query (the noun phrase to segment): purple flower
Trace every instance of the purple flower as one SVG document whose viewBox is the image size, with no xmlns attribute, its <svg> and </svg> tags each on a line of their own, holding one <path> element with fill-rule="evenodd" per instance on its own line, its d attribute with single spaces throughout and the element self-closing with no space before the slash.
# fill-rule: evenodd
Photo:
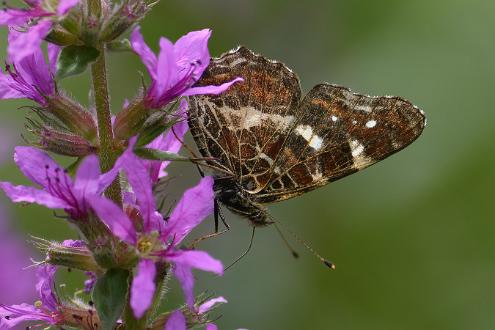
<svg viewBox="0 0 495 330">
<path fill-rule="evenodd" d="M 136 317 L 141 318 L 151 304 L 155 290 L 156 262 L 165 262 L 173 264 L 172 270 L 184 289 L 187 304 L 192 308 L 194 301 L 192 268 L 212 272 L 219 275 L 223 275 L 223 264 L 202 251 L 182 250 L 177 247 L 192 229 L 202 222 L 205 217 L 213 212 L 213 180 L 210 176 L 203 178 L 198 185 L 186 191 L 166 222 L 157 210 L 152 190 L 152 184 L 147 170 L 143 163 L 132 151 L 136 139 L 132 139 L 129 148 L 118 160 L 116 166 L 121 166 L 126 173 L 129 183 L 133 190 L 135 202 L 133 206 L 138 210 L 142 220 L 142 229 L 137 230 L 128 216 L 116 205 L 108 200 L 95 198 L 90 200 L 91 206 L 101 220 L 106 223 L 113 233 L 122 240 L 135 247 L 140 259 L 131 288 L 131 306 Z"/>
<path fill-rule="evenodd" d="M 33 305 L 25 304 L 7 306 L 7 305 L 0 304 L 0 327 L 11 328 L 25 321 L 39 321 L 44 325 L 55 325 L 60 324 L 64 321 L 59 310 L 59 302 L 55 293 L 54 285 L 54 281 L 56 270 L 56 266 L 45 265 L 38 268 L 37 274 L 38 280 L 36 287 L 40 300 Z"/>
<path fill-rule="evenodd" d="M 185 100 L 181 100 L 178 111 L 173 119 L 177 119 L 177 123 L 165 134 L 162 134 L 149 144 L 146 146 L 149 148 L 171 153 L 178 153 L 182 145 L 182 141 L 183 137 L 189 129 L 187 121 L 186 112 L 188 108 L 188 104 Z M 147 168 L 152 182 L 155 183 L 162 177 L 166 176 L 168 174 L 164 170 L 170 163 L 170 161 L 144 161 L 144 164 Z"/>
<path fill-rule="evenodd" d="M 9 56 L 16 56 L 20 59 L 30 55 L 40 47 L 42 39 L 46 37 L 50 31 L 54 22 L 64 15 L 80 1 L 78 0 L 62 0 L 58 1 L 57 8 L 53 8 L 53 4 L 47 0 L 24 0 L 29 7 L 24 9 L 16 8 L 8 8 L 0 11 L 0 25 L 13 26 L 9 33 L 19 33 L 14 30 L 26 30 L 14 39 L 8 41 L 8 52 Z"/>
<path fill-rule="evenodd" d="M 176 310 L 178 311 L 173 312 L 169 318 L 165 326 L 164 330 L 186 330 L 186 320 L 184 316 L 180 310 Z M 198 307 L 194 311 L 199 322 L 202 322 L 201 317 L 207 313 L 218 304 L 223 303 L 227 303 L 224 297 L 218 297 L 209 300 L 205 302 Z M 211 322 L 206 325 L 206 330 L 216 330 L 217 326 Z"/>
<path fill-rule="evenodd" d="M 21 57 L 19 54 L 10 55 L 9 64 L 6 64 L 6 74 L 0 74 L 0 99 L 28 98 L 43 106 L 47 105 L 46 98 L 55 94 L 55 83 L 53 79 L 55 72 L 55 66 L 56 60 L 60 52 L 60 47 L 49 43 L 48 48 L 48 62 L 45 61 L 44 55 L 40 46 L 34 47 L 29 54 Z M 9 44 L 13 43 L 23 35 L 19 32 L 13 31 L 9 35 Z"/>
<path fill-rule="evenodd" d="M 41 189 L 25 186 L 15 186 L 8 182 L 0 182 L 0 187 L 13 202 L 19 202 L 36 203 L 52 209 L 64 209 L 74 220 L 83 219 L 87 216 L 89 210 L 87 200 L 91 195 L 94 199 L 101 198 L 105 198 L 100 196 L 106 187 L 112 182 L 118 171 L 113 170 L 101 175 L 100 174 L 98 158 L 95 155 L 87 156 L 79 167 L 74 182 L 71 178 L 49 155 L 42 151 L 32 147 L 15 147 L 14 160 L 22 172 L 32 181 L 41 186 Z"/>
<path fill-rule="evenodd" d="M 160 51 L 158 57 L 154 54 L 144 41 L 138 26 L 132 33 L 130 39 L 132 48 L 140 57 L 147 68 L 152 80 L 150 88 L 146 92 L 144 100 L 146 108 L 160 108 L 176 98 L 182 96 L 188 96 L 202 94 L 219 94 L 226 90 L 234 83 L 243 80 L 242 78 L 237 78 L 232 81 L 218 86 L 192 87 L 199 79 L 208 66 L 210 61 L 210 57 L 207 44 L 212 31 L 207 29 L 191 32 L 181 38 L 174 44 L 165 38 L 160 38 Z"/>
</svg>

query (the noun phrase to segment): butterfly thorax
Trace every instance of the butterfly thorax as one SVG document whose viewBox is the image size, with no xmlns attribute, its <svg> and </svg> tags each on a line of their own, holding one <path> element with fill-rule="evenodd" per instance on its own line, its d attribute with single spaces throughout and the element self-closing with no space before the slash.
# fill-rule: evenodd
<svg viewBox="0 0 495 330">
<path fill-rule="evenodd" d="M 249 196 L 249 195 L 241 185 L 239 185 L 238 181 L 233 178 L 215 178 L 214 185 L 214 189 L 217 199 L 229 209 L 229 210 L 246 218 L 255 226 L 265 226 L 270 224 L 273 222 L 269 218 L 267 210 L 261 205 L 252 201 Z"/>
</svg>

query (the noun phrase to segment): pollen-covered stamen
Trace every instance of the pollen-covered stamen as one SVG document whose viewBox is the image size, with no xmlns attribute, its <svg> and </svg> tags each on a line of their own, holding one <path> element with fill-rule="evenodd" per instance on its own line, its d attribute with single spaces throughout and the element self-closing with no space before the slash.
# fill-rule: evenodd
<svg viewBox="0 0 495 330">
<path fill-rule="evenodd" d="M 136 247 L 138 251 L 141 256 L 147 256 L 149 255 L 156 250 L 159 250 L 160 248 L 158 237 L 159 236 L 157 232 L 152 232 L 154 233 L 147 234 L 143 234 L 143 235 L 139 237 L 137 242 Z"/>
</svg>

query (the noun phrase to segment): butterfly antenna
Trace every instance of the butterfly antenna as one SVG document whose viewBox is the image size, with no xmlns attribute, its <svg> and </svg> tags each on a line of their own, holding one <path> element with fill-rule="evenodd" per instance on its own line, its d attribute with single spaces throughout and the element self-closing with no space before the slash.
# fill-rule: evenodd
<svg viewBox="0 0 495 330">
<path fill-rule="evenodd" d="M 299 258 L 299 254 L 295 250 L 290 244 L 286 238 L 283 233 L 280 229 L 277 223 L 274 224 L 276 229 L 284 243 L 290 251 L 292 255 L 295 259 Z"/>
<path fill-rule="evenodd" d="M 247 249 L 233 262 L 227 267 L 225 268 L 225 272 L 226 271 L 242 259 L 249 253 L 252 247 L 254 239 L 256 227 L 253 227 L 252 233 L 249 245 Z"/>
<path fill-rule="evenodd" d="M 326 266 L 331 269 L 336 269 L 336 267 L 334 263 L 324 258 L 310 246 L 310 245 L 300 238 L 293 232 L 284 224 L 276 220 L 272 217 L 272 219 L 275 223 L 276 228 L 280 233 L 280 228 L 276 225 L 278 224 L 283 226 L 286 231 L 315 256 Z"/>
</svg>

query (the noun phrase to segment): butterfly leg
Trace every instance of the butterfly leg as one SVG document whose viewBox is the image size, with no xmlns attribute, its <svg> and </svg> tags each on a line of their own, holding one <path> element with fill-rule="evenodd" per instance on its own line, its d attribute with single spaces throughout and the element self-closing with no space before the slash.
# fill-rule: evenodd
<svg viewBox="0 0 495 330">
<path fill-rule="evenodd" d="M 205 235 L 196 239 L 191 243 L 190 247 L 191 249 L 195 249 L 196 245 L 200 243 L 202 241 L 216 237 L 221 235 L 227 232 L 230 229 L 225 229 L 225 230 L 218 232 L 213 233 L 211 234 Z"/>
<path fill-rule="evenodd" d="M 227 222 L 221 211 L 220 206 L 217 199 L 215 197 L 214 202 L 214 212 L 215 228 L 215 232 L 218 232 L 219 228 L 219 219 L 220 219 L 228 231 L 229 229 L 230 231 L 230 226 Z"/>
</svg>

